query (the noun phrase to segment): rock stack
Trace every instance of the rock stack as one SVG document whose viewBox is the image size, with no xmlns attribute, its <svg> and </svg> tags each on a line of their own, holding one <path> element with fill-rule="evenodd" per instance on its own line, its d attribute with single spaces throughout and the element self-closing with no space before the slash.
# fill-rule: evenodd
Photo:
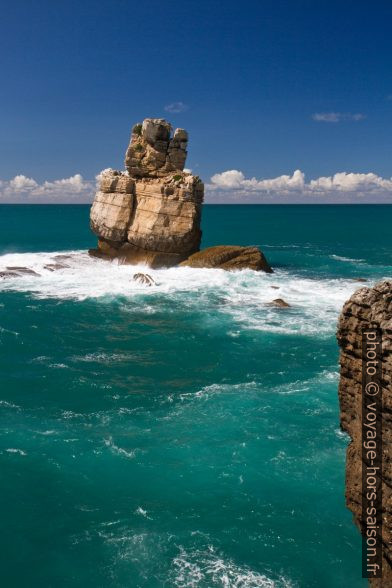
<svg viewBox="0 0 392 588">
<path fill-rule="evenodd" d="M 383 281 L 370 288 L 359 288 L 345 304 L 340 316 L 337 336 L 340 349 L 340 382 L 339 386 L 340 420 L 342 429 L 349 434 L 351 441 L 347 449 L 346 470 L 346 504 L 353 514 L 355 522 L 362 532 L 364 528 L 364 515 L 362 511 L 362 493 L 367 491 L 362 485 L 362 371 L 362 330 L 376 327 L 381 330 L 381 365 L 382 369 L 381 382 L 383 397 L 381 417 L 382 441 L 382 471 L 375 476 L 382 487 L 382 511 L 383 575 L 382 579 L 371 579 L 370 583 L 373 588 L 392 586 L 392 281 Z"/>
<path fill-rule="evenodd" d="M 174 266 L 199 250 L 201 237 L 200 226 L 204 187 L 199 177 L 183 171 L 187 153 L 188 133 L 182 129 L 175 129 L 173 136 L 171 125 L 163 119 L 145 119 L 142 124 L 137 124 L 132 128 L 131 140 L 125 156 L 126 171 L 105 170 L 101 175 L 100 188 L 96 195 L 90 214 L 90 227 L 99 238 L 98 249 L 89 252 L 94 255 L 111 258 L 117 258 L 124 263 L 145 263 L 153 267 Z"/>
<path fill-rule="evenodd" d="M 109 169 L 101 173 L 100 186 L 90 211 L 90 227 L 98 237 L 98 248 L 89 251 L 91 255 L 109 259 L 116 259 L 121 263 L 137 264 L 142 263 L 154 268 L 174 266 L 180 264 L 195 267 L 221 268 L 229 270 L 248 269 L 272 271 L 261 251 L 257 247 L 217 246 L 200 251 L 201 232 L 200 228 L 202 203 L 204 196 L 204 186 L 199 177 L 183 170 L 187 155 L 188 133 L 183 129 L 176 129 L 173 134 L 171 125 L 163 119 L 152 119 L 148 118 L 133 127 L 130 141 L 125 158 L 126 171 L 121 172 Z"/>
</svg>

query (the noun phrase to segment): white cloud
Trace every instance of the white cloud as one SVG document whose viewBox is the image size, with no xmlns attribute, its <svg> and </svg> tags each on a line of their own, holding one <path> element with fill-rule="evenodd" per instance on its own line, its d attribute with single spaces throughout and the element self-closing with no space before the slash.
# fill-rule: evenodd
<svg viewBox="0 0 392 588">
<path fill-rule="evenodd" d="M 174 102 L 165 106 L 164 110 L 170 113 L 180 113 L 185 111 L 188 110 L 189 106 L 180 101 L 176 102 Z"/>
<path fill-rule="evenodd" d="M 256 178 L 246 179 L 243 173 L 237 170 L 230 170 L 220 174 L 216 174 L 211 178 L 212 188 L 237 189 L 249 192 L 259 191 L 264 192 L 280 192 L 290 190 L 303 190 L 305 186 L 305 174 L 299 170 L 295 171 L 292 176 L 284 175 L 271 179 L 265 179 L 257 180 Z"/>
<path fill-rule="evenodd" d="M 308 184 L 310 191 L 315 193 L 328 191 L 343 192 L 356 192 L 360 194 L 370 194 L 386 192 L 392 196 L 392 178 L 385 179 L 373 173 L 351 173 L 341 172 L 328 177 L 321 177 L 312 181 Z"/>
<path fill-rule="evenodd" d="M 275 202 L 299 200 L 309 201 L 310 197 L 317 201 L 367 201 L 371 202 L 378 201 L 392 201 L 392 178 L 383 178 L 373 173 L 354 173 L 340 172 L 330 176 L 321 177 L 306 182 L 303 171 L 297 170 L 291 175 L 283 175 L 270 179 L 245 178 L 244 174 L 238 170 L 230 170 L 213 175 L 211 179 L 211 183 L 207 185 L 208 200 L 222 200 L 226 197 L 230 201 L 247 201 L 251 198 L 252 202 L 271 201 Z"/>
<path fill-rule="evenodd" d="M 318 122 L 337 123 L 343 121 L 359 121 L 364 119 L 367 117 L 361 113 L 352 113 L 330 112 L 322 112 L 320 113 L 315 113 L 312 115 L 312 119 Z"/>
<path fill-rule="evenodd" d="M 265 202 L 276 203 L 299 202 L 392 202 L 392 178 L 384 178 L 374 173 L 356 173 L 340 172 L 330 176 L 324 176 L 306 181 L 305 174 L 300 170 L 296 170 L 290 175 L 285 174 L 274 178 L 246 178 L 243 172 L 236 170 L 228 170 L 213 175 L 209 184 L 206 185 L 206 202 L 229 202 L 234 203 L 249 202 L 260 203 Z M 67 178 L 39 183 L 34 179 L 21 174 L 9 180 L 0 180 L 0 203 L 87 203 L 92 202 L 102 175 L 110 169 L 101 171 L 93 180 L 85 180 L 79 173 Z"/>
<path fill-rule="evenodd" d="M 95 182 L 84 180 L 80 174 L 76 174 L 68 178 L 60 179 L 52 181 L 45 181 L 40 184 L 35 180 L 24 175 L 20 174 L 9 180 L 0 180 L 0 202 L 16 202 L 20 203 L 25 202 L 88 202 L 92 200 L 95 192 Z"/>
<path fill-rule="evenodd" d="M 28 192 L 38 187 L 38 185 L 36 181 L 23 175 L 16 175 L 9 183 L 9 189 L 17 192 L 24 191 Z"/>
<path fill-rule="evenodd" d="M 240 188 L 245 180 L 245 176 L 241 171 L 235 170 L 229 170 L 224 172 L 216 174 L 211 177 L 211 180 L 213 187 L 225 188 L 226 189 Z"/>
</svg>

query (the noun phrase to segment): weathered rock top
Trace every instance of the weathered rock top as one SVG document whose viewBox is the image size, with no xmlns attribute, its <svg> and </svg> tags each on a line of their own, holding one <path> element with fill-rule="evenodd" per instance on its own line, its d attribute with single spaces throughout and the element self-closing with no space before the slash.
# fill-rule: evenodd
<svg viewBox="0 0 392 588">
<path fill-rule="evenodd" d="M 172 127 L 169 122 L 163 119 L 157 119 L 147 118 L 141 123 L 137 123 L 132 129 L 131 140 L 126 153 L 125 160 L 125 165 L 130 175 L 138 178 L 143 177 L 161 177 L 166 175 L 171 172 L 183 171 L 187 154 L 188 134 L 184 129 L 177 128 L 172 136 Z"/>
</svg>

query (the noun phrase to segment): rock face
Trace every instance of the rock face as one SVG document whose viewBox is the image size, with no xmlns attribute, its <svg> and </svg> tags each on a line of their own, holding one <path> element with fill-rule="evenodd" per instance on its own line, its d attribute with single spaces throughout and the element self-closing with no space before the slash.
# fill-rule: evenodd
<svg viewBox="0 0 392 588">
<path fill-rule="evenodd" d="M 183 171 L 187 153 L 188 133 L 182 129 L 176 129 L 172 135 L 171 125 L 163 119 L 145 119 L 143 123 L 135 125 L 132 130 L 131 140 L 125 156 L 126 172 L 107 170 L 101 174 L 100 188 L 92 205 L 90 216 L 90 227 L 99 238 L 97 250 L 89 251 L 94 255 L 107 258 L 117 258 L 124 263 L 146 263 L 152 267 L 172 266 L 177 264 L 199 250 L 201 237 L 200 226 L 204 187 L 199 177 Z"/>
<path fill-rule="evenodd" d="M 125 158 L 126 171 L 105 170 L 101 174 L 100 185 L 90 212 L 90 227 L 98 237 L 98 248 L 89 251 L 90 255 L 106 259 L 116 259 L 121 263 L 137 264 L 144 263 L 154 268 L 175 266 L 186 260 L 184 264 L 193 267 L 221 268 L 231 270 L 248 268 L 268 272 L 272 271 L 262 252 L 255 247 L 217 246 L 199 252 L 201 237 L 200 225 L 202 204 L 204 196 L 204 186 L 199 177 L 183 171 L 187 155 L 188 133 L 183 129 L 176 129 L 172 134 L 172 127 L 166 120 L 149 118 L 133 127 L 130 141 Z"/>
<path fill-rule="evenodd" d="M 372 587 L 392 587 L 392 432 L 392 281 L 379 282 L 373 289 L 365 287 L 358 289 L 344 305 L 339 321 L 337 337 L 340 348 L 340 361 L 341 369 L 339 389 L 340 413 L 341 428 L 352 438 L 347 450 L 346 473 L 346 504 L 353 513 L 355 522 L 361 530 L 363 525 L 362 512 L 362 436 L 361 425 L 362 403 L 362 329 L 370 327 L 378 327 L 382 329 L 382 378 L 383 400 L 382 419 L 383 463 L 381 479 L 383 497 L 382 502 L 382 512 L 383 526 L 382 530 L 383 552 L 383 578 L 370 580 Z"/>
<path fill-rule="evenodd" d="M 237 270 L 246 269 L 261 270 L 268 273 L 272 273 L 272 270 L 262 252 L 256 247 L 226 246 L 222 245 L 208 248 L 194 254 L 179 265 L 197 268 L 219 268 L 227 270 Z"/>
</svg>

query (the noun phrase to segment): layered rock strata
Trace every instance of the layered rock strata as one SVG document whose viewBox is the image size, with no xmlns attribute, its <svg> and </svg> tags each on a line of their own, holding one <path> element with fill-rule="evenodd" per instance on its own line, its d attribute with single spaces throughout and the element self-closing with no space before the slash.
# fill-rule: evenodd
<svg viewBox="0 0 392 588">
<path fill-rule="evenodd" d="M 162 119 L 145 119 L 142 124 L 135 125 L 132 130 L 131 140 L 125 156 L 126 171 L 105 170 L 101 175 L 100 186 L 92 206 L 90 216 L 90 227 L 99 238 L 98 249 L 90 252 L 101 257 L 117 258 L 124 263 L 146 263 L 152 267 L 171 266 L 177 264 L 199 250 L 201 237 L 200 226 L 204 187 L 199 177 L 183 171 L 187 153 L 188 134 L 184 129 L 176 129 L 172 137 L 170 124 Z"/>
<path fill-rule="evenodd" d="M 350 435 L 351 441 L 347 450 L 346 473 L 346 504 L 353 514 L 355 522 L 362 532 L 364 523 L 362 512 L 362 429 L 361 425 L 362 405 L 362 330 L 371 327 L 380 328 L 382 333 L 382 377 L 381 381 L 383 393 L 382 414 L 381 424 L 383 449 L 382 456 L 383 462 L 381 476 L 382 496 L 383 579 L 371 579 L 370 583 L 372 587 L 392 587 L 392 432 L 392 281 L 383 281 L 370 288 L 365 287 L 358 289 L 345 304 L 340 316 L 337 336 L 340 349 L 340 364 L 341 368 L 339 390 L 341 428 Z"/>
<path fill-rule="evenodd" d="M 101 173 L 100 184 L 90 212 L 90 227 L 98 237 L 98 248 L 89 251 L 91 255 L 107 259 L 116 259 L 121 263 L 137 264 L 142 263 L 154 268 L 175 266 L 186 260 L 185 265 L 196 267 L 221 268 L 229 270 L 252 269 L 268 272 L 272 271 L 262 252 L 255 247 L 217 246 L 199 252 L 201 237 L 201 212 L 204 195 L 204 186 L 199 177 L 183 170 L 187 155 L 188 135 L 184 129 L 176 129 L 173 134 L 171 125 L 163 119 L 147 119 L 133 127 L 130 141 L 125 158 L 125 171 L 106 170 Z"/>
</svg>

